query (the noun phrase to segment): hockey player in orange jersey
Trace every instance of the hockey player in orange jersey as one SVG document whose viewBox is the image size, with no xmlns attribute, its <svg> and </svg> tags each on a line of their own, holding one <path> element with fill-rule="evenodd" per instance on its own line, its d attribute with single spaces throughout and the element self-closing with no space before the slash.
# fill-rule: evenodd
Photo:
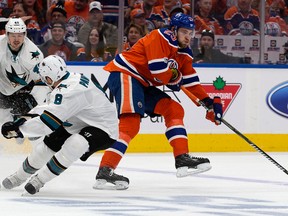
<svg viewBox="0 0 288 216">
<path fill-rule="evenodd" d="M 104 153 L 96 178 L 95 189 L 105 189 L 107 182 L 114 184 L 116 189 L 127 189 L 129 185 L 129 179 L 114 172 L 118 164 L 125 153 L 130 141 L 138 134 L 140 126 L 140 121 L 145 113 L 150 116 L 163 116 L 165 120 L 165 125 L 167 129 L 165 134 L 173 150 L 177 172 L 177 177 L 182 177 L 193 174 L 204 172 L 211 168 L 209 159 L 194 157 L 188 154 L 188 142 L 187 135 L 183 121 L 184 115 L 184 110 L 180 104 L 169 97 L 167 94 L 156 87 L 165 85 L 173 90 L 180 91 L 181 84 L 206 104 L 211 110 L 207 112 L 206 117 L 217 125 L 221 123 L 222 109 L 221 101 L 219 97 L 213 99 L 208 96 L 201 84 L 198 76 L 192 65 L 192 53 L 190 47 L 191 40 L 194 36 L 195 30 L 194 20 L 189 16 L 182 13 L 176 13 L 171 20 L 170 27 L 154 30 L 140 40 L 129 50 L 116 55 L 115 59 L 103 68 L 110 72 L 108 83 L 109 88 L 115 97 L 118 111 L 119 123 L 119 139 L 108 149 Z"/>
</svg>

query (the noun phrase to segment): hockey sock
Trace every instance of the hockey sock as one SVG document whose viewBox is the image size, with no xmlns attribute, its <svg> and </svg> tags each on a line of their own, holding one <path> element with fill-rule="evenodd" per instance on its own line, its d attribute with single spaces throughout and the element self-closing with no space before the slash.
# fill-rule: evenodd
<svg viewBox="0 0 288 216">
<path fill-rule="evenodd" d="M 169 98 L 162 98 L 157 104 L 155 108 L 154 112 L 163 116 L 165 120 L 165 124 L 167 129 L 165 134 L 170 144 L 173 148 L 173 151 L 174 157 L 188 152 L 188 142 L 186 130 L 184 126 L 183 120 L 184 116 L 184 111 L 181 105 L 173 100 Z"/>
<path fill-rule="evenodd" d="M 39 169 L 36 169 L 29 164 L 28 158 L 26 158 L 22 164 L 22 165 L 17 171 L 17 175 L 21 180 L 25 180 L 27 179 Z"/>
<path fill-rule="evenodd" d="M 32 143 L 33 148 L 32 153 L 28 156 L 27 163 L 29 160 L 29 165 L 35 169 L 39 169 L 45 165 L 55 153 L 54 151 L 53 151 L 48 147 L 46 145 L 43 141 L 39 142 L 40 143 L 32 141 L 34 142 L 29 141 Z"/>
<path fill-rule="evenodd" d="M 140 115 L 136 114 L 122 114 L 119 119 L 119 139 L 109 148 L 105 151 L 100 164 L 100 167 L 106 166 L 110 167 L 114 169 L 118 166 L 119 163 L 126 151 L 129 143 L 134 137 L 138 134 L 140 126 Z"/>
<path fill-rule="evenodd" d="M 62 147 L 60 151 L 59 151 L 47 162 L 46 166 L 41 169 L 38 173 L 38 176 L 41 181 L 41 182 L 45 183 L 49 181 L 63 172 L 75 161 L 79 159 L 87 150 L 88 152 L 89 146 L 88 142 L 82 135 L 78 134 L 73 134 L 66 140 Z"/>
</svg>

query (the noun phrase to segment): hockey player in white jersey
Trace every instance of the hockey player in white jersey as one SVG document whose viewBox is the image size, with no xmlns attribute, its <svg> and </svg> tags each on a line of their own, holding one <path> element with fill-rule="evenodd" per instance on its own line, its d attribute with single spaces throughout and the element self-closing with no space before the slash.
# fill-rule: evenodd
<svg viewBox="0 0 288 216">
<path fill-rule="evenodd" d="M 24 22 L 21 18 L 10 18 L 5 26 L 6 34 L 0 36 L 0 109 L 1 123 L 3 120 L 3 116 L 7 117 L 7 120 L 11 120 L 12 116 L 9 112 L 13 114 L 25 114 L 38 104 L 35 99 L 31 94 L 31 91 L 34 85 L 34 82 L 40 79 L 38 74 L 34 73 L 33 70 L 36 64 L 43 60 L 43 54 L 37 46 L 26 37 L 26 26 Z"/>
<path fill-rule="evenodd" d="M 52 55 L 45 58 L 39 65 L 39 74 L 43 82 L 50 87 L 52 91 L 46 104 L 34 108 L 30 113 L 39 113 L 39 116 L 26 120 L 21 118 L 13 122 L 8 122 L 3 125 L 1 131 L 4 137 L 8 138 L 27 137 L 44 137 L 45 135 L 52 134 L 53 138 L 46 136 L 43 141 L 37 144 L 30 155 L 26 158 L 17 172 L 3 180 L 2 185 L 7 189 L 11 189 L 20 185 L 26 181 L 32 174 L 36 173 L 28 182 L 25 186 L 26 191 L 31 194 L 35 194 L 47 182 L 59 175 L 69 167 L 72 163 L 78 159 L 85 160 L 96 151 L 109 148 L 114 143 L 118 136 L 118 122 L 116 109 L 106 96 L 100 87 L 96 85 L 84 75 L 71 73 L 67 72 L 67 67 L 63 59 L 55 55 Z"/>
</svg>

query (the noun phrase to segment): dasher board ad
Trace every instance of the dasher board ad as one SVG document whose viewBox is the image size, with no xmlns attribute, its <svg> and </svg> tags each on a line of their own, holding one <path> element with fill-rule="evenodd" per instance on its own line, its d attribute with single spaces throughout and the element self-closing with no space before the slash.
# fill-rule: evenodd
<svg viewBox="0 0 288 216">
<path fill-rule="evenodd" d="M 281 68 L 213 68 L 197 67 L 196 70 L 203 86 L 206 90 L 210 97 L 220 96 L 222 101 L 224 114 L 223 118 L 243 133 L 263 134 L 286 134 L 288 131 L 287 127 L 288 119 L 288 73 L 287 69 Z M 165 86 L 159 88 L 163 90 L 182 105 L 185 111 L 185 125 L 188 133 L 211 134 L 228 134 L 233 132 L 224 125 L 217 126 L 205 119 L 206 110 L 202 106 L 197 107 L 183 92 L 173 92 Z M 86 66 L 68 65 L 69 72 L 73 72 L 82 73 L 97 81 L 104 89 L 107 95 L 113 100 L 106 83 L 110 72 L 103 71 L 103 66 Z M 151 118 L 146 116 L 142 120 L 140 134 L 161 134 L 166 131 L 163 117 L 157 117 Z"/>
</svg>

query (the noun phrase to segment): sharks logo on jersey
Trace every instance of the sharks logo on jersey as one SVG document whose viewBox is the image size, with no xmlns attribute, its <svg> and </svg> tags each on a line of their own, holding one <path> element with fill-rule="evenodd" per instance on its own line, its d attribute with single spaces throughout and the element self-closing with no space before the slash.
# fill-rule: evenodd
<svg viewBox="0 0 288 216">
<path fill-rule="evenodd" d="M 25 73 L 21 75 L 20 73 L 20 76 L 22 77 L 19 77 L 15 70 L 13 66 L 11 64 L 11 72 L 10 72 L 6 69 L 5 69 L 7 77 L 10 81 L 10 82 L 16 86 L 19 85 L 23 85 L 23 86 L 27 85 L 26 79 L 27 81 L 28 75 Z"/>
<path fill-rule="evenodd" d="M 32 56 L 31 60 L 35 58 L 38 59 L 39 59 L 40 54 L 38 50 L 34 51 L 36 52 L 30 52 Z"/>
</svg>

